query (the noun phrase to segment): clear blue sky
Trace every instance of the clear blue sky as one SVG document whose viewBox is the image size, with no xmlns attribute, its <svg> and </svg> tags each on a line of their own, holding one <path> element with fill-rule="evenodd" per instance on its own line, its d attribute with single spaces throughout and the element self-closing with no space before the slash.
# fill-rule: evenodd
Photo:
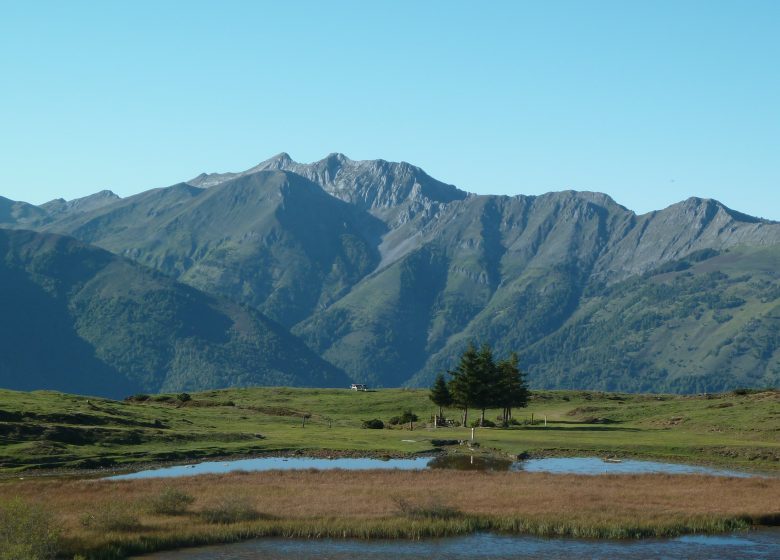
<svg viewBox="0 0 780 560">
<path fill-rule="evenodd" d="M 203 2 L 186 1 L 56 2 L 0 0 L 0 195 L 37 204 L 56 197 L 74 198 L 108 187 L 122 196 L 187 179 L 202 172 L 243 170 L 283 150 L 304 163 L 337 151 L 356 159 L 405 160 L 420 166 L 437 178 L 478 193 L 532 194 L 568 189 L 604 191 L 628 207 L 644 213 L 691 196 L 712 197 L 748 213 L 780 220 L 780 1 L 661 0 L 492 2 L 419 1 Z"/>
</svg>

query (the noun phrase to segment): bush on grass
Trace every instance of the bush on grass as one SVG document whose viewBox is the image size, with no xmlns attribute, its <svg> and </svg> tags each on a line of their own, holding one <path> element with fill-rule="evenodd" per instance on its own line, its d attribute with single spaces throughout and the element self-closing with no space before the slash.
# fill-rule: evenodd
<svg viewBox="0 0 780 560">
<path fill-rule="evenodd" d="M 4 503 L 0 503 L 0 560 L 48 560 L 54 558 L 58 550 L 59 532 L 56 526 L 52 515 L 39 506 L 27 504 L 18 499 Z"/>
<path fill-rule="evenodd" d="M 420 418 L 410 410 L 406 410 L 399 416 L 395 416 L 390 419 L 388 423 L 392 425 L 407 424 L 411 422 L 417 422 Z"/>
<path fill-rule="evenodd" d="M 470 423 L 471 428 L 472 427 L 496 427 L 495 423 L 487 419 L 485 419 L 480 425 L 480 419 L 476 419 Z"/>
<path fill-rule="evenodd" d="M 195 501 L 194 497 L 182 491 L 167 485 L 159 494 L 150 500 L 149 508 L 152 513 L 164 515 L 180 515 L 186 513 L 190 505 Z"/>
</svg>

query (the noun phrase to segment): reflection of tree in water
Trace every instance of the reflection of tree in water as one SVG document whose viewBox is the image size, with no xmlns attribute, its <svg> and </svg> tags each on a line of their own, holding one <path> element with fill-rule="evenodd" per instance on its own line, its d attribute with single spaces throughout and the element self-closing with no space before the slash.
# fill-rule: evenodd
<svg viewBox="0 0 780 560">
<path fill-rule="evenodd" d="M 470 455 L 443 455 L 432 459 L 428 464 L 428 467 L 434 469 L 449 469 L 469 471 L 509 471 L 514 464 L 513 460 Z"/>
</svg>

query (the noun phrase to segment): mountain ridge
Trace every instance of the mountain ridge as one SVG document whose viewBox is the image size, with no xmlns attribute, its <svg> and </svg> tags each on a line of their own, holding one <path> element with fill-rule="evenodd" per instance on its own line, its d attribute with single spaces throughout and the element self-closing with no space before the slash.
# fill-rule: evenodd
<svg viewBox="0 0 780 560">
<path fill-rule="evenodd" d="M 661 210 L 638 215 L 602 193 L 569 190 L 537 195 L 476 195 L 438 181 L 411 164 L 378 160 L 354 161 L 337 152 L 310 164 L 299 164 L 283 152 L 241 173 L 203 174 L 189 181 L 111 202 L 94 210 L 43 220 L 38 230 L 65 233 L 151 266 L 197 288 L 255 307 L 303 338 L 309 347 L 356 379 L 378 385 L 423 384 L 454 359 L 469 339 L 490 341 L 499 351 L 518 350 L 526 354 L 533 382 L 550 387 L 542 376 L 570 385 L 577 380 L 551 368 L 566 364 L 544 342 L 568 333 L 559 347 L 574 355 L 585 350 L 575 345 L 594 342 L 571 327 L 598 297 L 620 293 L 620 306 L 633 300 L 612 286 L 635 285 L 668 323 L 646 319 L 639 344 L 657 345 L 675 317 L 670 310 L 695 297 L 690 291 L 697 281 L 718 293 L 741 293 L 735 297 L 764 318 L 763 288 L 750 279 L 708 281 L 704 278 L 667 285 L 680 301 L 658 296 L 653 290 L 653 271 L 686 265 L 689 255 L 709 254 L 718 261 L 738 258 L 747 272 L 764 282 L 777 283 L 777 276 L 761 264 L 767 260 L 743 248 L 772 250 L 780 244 L 780 223 L 748 216 L 713 200 L 692 197 Z M 741 360 L 731 381 L 697 369 L 694 381 L 679 381 L 684 375 L 673 366 L 660 367 L 652 357 L 628 360 L 626 368 L 616 370 L 599 352 L 586 352 L 588 370 L 581 373 L 596 385 L 640 391 L 645 385 L 633 377 L 648 377 L 671 391 L 679 383 L 686 391 L 709 376 L 721 387 L 771 374 L 778 358 L 772 349 L 757 361 Z M 734 337 L 713 318 L 715 303 L 701 300 L 699 311 L 718 344 Z M 725 323 L 734 332 L 751 323 L 749 317 L 734 313 Z M 600 345 L 624 344 L 624 332 L 598 339 Z M 603 320 L 627 329 L 619 316 Z M 701 325 L 685 326 L 693 334 Z"/>
</svg>

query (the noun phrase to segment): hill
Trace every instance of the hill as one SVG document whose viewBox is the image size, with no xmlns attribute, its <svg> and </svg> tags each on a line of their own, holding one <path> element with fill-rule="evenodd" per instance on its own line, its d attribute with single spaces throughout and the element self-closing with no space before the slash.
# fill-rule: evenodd
<svg viewBox="0 0 780 560">
<path fill-rule="evenodd" d="M 216 387 L 278 384 L 310 386 L 342 386 L 349 381 L 343 372 L 323 361 L 282 327 L 256 311 L 201 292 L 129 260 L 71 238 L 20 230 L 0 230 L 0 306 L 4 311 L 0 327 L 0 386 L 23 390 L 44 388 L 88 394 L 123 396 L 136 391 L 179 391 Z"/>
</svg>

